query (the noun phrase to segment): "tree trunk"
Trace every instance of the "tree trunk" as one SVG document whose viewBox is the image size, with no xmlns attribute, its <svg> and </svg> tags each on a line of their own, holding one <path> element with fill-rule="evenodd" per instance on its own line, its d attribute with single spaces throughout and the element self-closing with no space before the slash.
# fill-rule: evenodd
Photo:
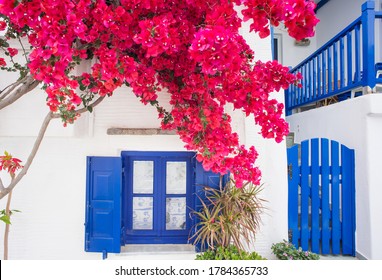
<svg viewBox="0 0 382 280">
<path fill-rule="evenodd" d="M 5 227 L 4 238 L 4 260 L 8 260 L 8 246 L 9 234 L 10 224 L 6 223 Z M 8 195 L 6 207 L 5 212 L 8 217 L 10 217 L 10 207 L 12 195 L 12 191 L 10 191 Z"/>
</svg>

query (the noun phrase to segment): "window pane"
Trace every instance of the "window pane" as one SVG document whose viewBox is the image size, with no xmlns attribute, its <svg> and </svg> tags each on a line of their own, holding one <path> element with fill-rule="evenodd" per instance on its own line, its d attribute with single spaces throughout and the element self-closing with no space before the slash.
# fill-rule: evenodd
<svg viewBox="0 0 382 280">
<path fill-rule="evenodd" d="M 134 161 L 133 168 L 133 191 L 135 194 L 140 193 L 152 194 L 153 192 L 153 170 L 154 165 L 153 161 Z"/>
<path fill-rule="evenodd" d="M 166 193 L 169 194 L 186 194 L 186 187 L 187 181 L 186 183 L 187 175 L 187 163 L 185 162 L 167 162 L 166 169 Z"/>
<path fill-rule="evenodd" d="M 136 230 L 152 230 L 153 228 L 153 198 L 151 197 L 134 197 L 133 200 L 133 229 Z"/>
<path fill-rule="evenodd" d="M 180 198 L 166 198 L 166 230 L 182 230 L 186 229 L 186 199 L 187 198 L 184 197 Z"/>
</svg>

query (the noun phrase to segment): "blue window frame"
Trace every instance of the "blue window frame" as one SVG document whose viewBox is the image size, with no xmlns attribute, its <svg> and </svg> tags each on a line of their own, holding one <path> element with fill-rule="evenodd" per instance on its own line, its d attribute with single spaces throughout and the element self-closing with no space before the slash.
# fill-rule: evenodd
<svg viewBox="0 0 382 280">
<path fill-rule="evenodd" d="M 188 238 L 193 234 L 189 232 L 198 221 L 190 217 L 191 209 L 199 210 L 202 206 L 200 199 L 206 200 L 203 186 L 218 188 L 220 183 L 220 176 L 210 171 L 205 171 L 200 163 L 196 161 L 194 152 L 122 152 L 121 157 L 87 157 L 86 209 L 85 214 L 85 252 L 102 252 L 105 259 L 108 253 L 119 253 L 122 245 L 138 243 L 145 244 L 157 244 L 161 243 L 174 244 L 193 243 Z M 134 217 L 134 212 L 138 216 L 137 210 L 143 210 L 146 206 L 142 204 L 140 209 L 134 209 L 134 203 L 138 206 L 141 198 L 146 201 L 146 205 L 152 208 L 152 215 L 147 217 L 152 223 L 152 227 L 138 223 L 143 221 Z M 225 175 L 222 181 L 224 185 L 229 176 Z M 200 244 L 196 244 L 196 251 L 200 250 Z M 136 186 L 134 190 L 134 181 L 141 182 Z M 134 173 L 143 173 L 138 176 L 134 177 Z M 134 221 L 139 226 L 134 227 Z"/>
<path fill-rule="evenodd" d="M 122 202 L 123 208 L 122 216 L 123 222 L 123 235 L 125 244 L 184 244 L 188 243 L 189 232 L 192 226 L 192 221 L 190 218 L 190 209 L 194 209 L 194 202 L 192 194 L 195 193 L 194 173 L 195 161 L 194 159 L 195 153 L 191 152 L 122 152 L 122 158 L 124 170 L 123 183 L 123 198 Z"/>
</svg>

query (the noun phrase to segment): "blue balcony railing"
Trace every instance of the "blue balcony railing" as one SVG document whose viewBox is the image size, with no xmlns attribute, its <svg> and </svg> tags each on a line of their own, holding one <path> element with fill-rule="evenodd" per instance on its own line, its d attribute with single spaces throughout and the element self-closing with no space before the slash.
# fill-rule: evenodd
<svg viewBox="0 0 382 280">
<path fill-rule="evenodd" d="M 336 101 L 340 101 L 349 97 L 353 97 L 374 90 L 376 85 L 382 83 L 382 78 L 378 77 L 382 70 L 382 63 L 375 61 L 375 26 L 377 21 L 382 18 L 382 12 L 375 10 L 375 5 L 374 1 L 368 1 L 362 5 L 362 15 L 353 22 L 333 38 L 297 66 L 290 71 L 293 73 L 301 73 L 303 77 L 301 81 L 302 88 L 295 85 L 290 86 L 285 92 L 286 114 L 290 115 L 297 109 L 321 104 L 325 100 L 335 99 Z"/>
</svg>

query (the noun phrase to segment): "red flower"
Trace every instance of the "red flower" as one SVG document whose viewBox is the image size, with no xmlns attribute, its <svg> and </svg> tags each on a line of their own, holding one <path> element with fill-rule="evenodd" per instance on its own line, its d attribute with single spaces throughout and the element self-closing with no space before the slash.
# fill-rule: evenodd
<svg viewBox="0 0 382 280">
<path fill-rule="evenodd" d="M 292 83 L 298 84 L 301 77 L 290 74 L 287 68 L 275 62 L 254 61 L 254 53 L 238 31 L 243 21 L 251 20 L 250 28 L 262 37 L 268 37 L 270 25 L 278 25 L 283 22 L 291 35 L 298 39 L 314 35 L 314 28 L 318 21 L 314 14 L 315 3 L 309 0 L 237 0 L 233 1 L 201 0 L 122 0 L 112 5 L 105 1 L 79 0 L 32 0 L 24 1 L 0 0 L 0 12 L 5 20 L 0 20 L 0 31 L 4 30 L 10 21 L 17 36 L 26 36 L 32 48 L 27 66 L 34 78 L 46 84 L 47 104 L 53 112 L 60 113 L 65 124 L 74 122 L 77 117 L 76 110 L 83 100 L 89 102 L 100 96 L 111 96 L 116 89 L 124 84 L 130 87 L 143 104 L 151 104 L 156 108 L 164 129 L 176 129 L 186 148 L 197 152 L 197 159 L 202 162 L 205 169 L 224 174 L 230 172 L 234 176 L 238 187 L 246 181 L 258 184 L 262 175 L 256 164 L 257 153 L 254 147 L 245 147 L 240 144 L 238 135 L 232 130 L 231 117 L 224 111 L 228 102 L 235 109 L 253 117 L 260 130 L 262 136 L 280 142 L 288 132 L 288 127 L 283 117 L 283 105 L 270 97 L 270 93 L 286 88 Z M 74 67 L 86 60 L 93 60 L 92 67 L 80 75 L 73 71 Z M 170 106 L 162 106 L 158 98 L 165 90 L 170 96 Z M 10 170 L 3 157 L 1 168 L 14 172 L 17 168 Z M 8 48 L 7 52 L 12 57 L 18 54 L 16 49 Z M 6 66 L 6 61 L 0 57 L 0 67 Z M 14 159 L 12 166 L 17 166 L 18 162 Z M 80 94 L 78 88 L 87 92 Z M 239 5 L 242 13 L 236 12 Z"/>
<path fill-rule="evenodd" d="M 18 50 L 14 48 L 7 48 L 7 50 L 10 56 L 12 57 L 18 54 Z"/>
<path fill-rule="evenodd" d="M 6 22 L 0 20 L 0 31 L 4 31 L 5 30 L 7 25 Z"/>
<path fill-rule="evenodd" d="M 4 155 L 5 156 L 0 156 L 0 171 L 3 170 L 7 171 L 12 177 L 15 175 L 15 172 L 23 167 L 20 163 L 21 163 L 21 160 L 12 157 L 12 155 L 8 154 L 5 150 Z"/>
</svg>

